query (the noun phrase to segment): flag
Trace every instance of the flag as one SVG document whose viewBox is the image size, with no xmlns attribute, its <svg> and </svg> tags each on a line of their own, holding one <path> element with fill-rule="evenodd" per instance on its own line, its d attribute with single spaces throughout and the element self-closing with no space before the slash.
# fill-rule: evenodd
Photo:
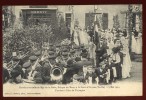
<svg viewBox="0 0 146 100">
<path fill-rule="evenodd" d="M 99 36 L 98 27 L 96 23 L 94 26 L 94 42 L 96 46 L 99 42 Z"/>
</svg>

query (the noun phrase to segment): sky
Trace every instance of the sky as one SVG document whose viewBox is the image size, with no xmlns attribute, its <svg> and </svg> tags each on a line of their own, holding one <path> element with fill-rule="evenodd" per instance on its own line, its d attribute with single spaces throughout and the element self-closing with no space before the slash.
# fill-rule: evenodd
<svg viewBox="0 0 146 100">
<path fill-rule="evenodd" d="M 94 5 L 74 5 L 74 10 L 75 20 L 76 18 L 81 22 L 79 22 L 81 27 L 84 27 L 85 25 L 85 13 L 89 13 L 87 12 L 95 10 L 94 9 Z M 109 21 L 109 24 L 112 24 L 112 20 L 113 16 L 114 15 L 120 12 L 121 11 L 127 10 L 127 7 L 129 6 L 125 5 L 97 5 L 97 8 L 100 9 L 101 12 L 104 12 L 109 14 L 109 19 L 108 17 Z M 22 8 L 28 8 L 28 6 L 15 6 L 15 13 L 17 18 L 19 18 L 19 13 L 21 9 Z"/>
</svg>

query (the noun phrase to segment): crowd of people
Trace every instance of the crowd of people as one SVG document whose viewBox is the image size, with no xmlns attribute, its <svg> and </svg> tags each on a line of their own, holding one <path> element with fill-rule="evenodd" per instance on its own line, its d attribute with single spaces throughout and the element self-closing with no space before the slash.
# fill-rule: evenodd
<svg viewBox="0 0 146 100">
<path fill-rule="evenodd" d="M 24 54 L 24 53 L 20 51 L 13 55 L 11 60 L 12 64 L 11 67 L 4 59 L 3 66 L 3 82 L 20 83 L 25 82 L 29 83 L 52 84 L 111 84 L 114 82 L 130 77 L 131 68 L 132 66 L 129 51 L 129 36 L 127 33 L 126 29 L 123 31 L 119 29 L 118 30 L 112 29 L 113 30 L 107 29 L 109 30 L 102 30 L 98 31 L 93 34 L 88 34 L 88 38 L 85 44 L 81 42 L 81 41 L 77 43 L 78 39 L 65 39 L 60 43 L 57 44 L 53 43 L 43 42 L 40 48 L 33 43 L 32 43 L 30 51 Z M 132 51 L 138 54 L 142 54 L 142 35 L 135 30 L 134 29 L 132 37 Z M 83 37 L 85 33 L 87 37 L 87 32 L 82 32 L 82 36 L 81 40 Z M 137 46 L 137 49 L 133 48 Z"/>
</svg>

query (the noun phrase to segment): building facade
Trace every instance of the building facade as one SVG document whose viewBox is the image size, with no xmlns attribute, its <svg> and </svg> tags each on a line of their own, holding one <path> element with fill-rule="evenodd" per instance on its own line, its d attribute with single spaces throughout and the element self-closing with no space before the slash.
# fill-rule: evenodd
<svg viewBox="0 0 146 100">
<path fill-rule="evenodd" d="M 95 24 L 93 23 L 96 23 L 100 29 L 104 30 L 108 29 L 108 13 L 98 13 L 88 12 L 90 13 L 85 13 L 85 29 L 87 29 L 91 30 L 93 25 Z"/>
</svg>

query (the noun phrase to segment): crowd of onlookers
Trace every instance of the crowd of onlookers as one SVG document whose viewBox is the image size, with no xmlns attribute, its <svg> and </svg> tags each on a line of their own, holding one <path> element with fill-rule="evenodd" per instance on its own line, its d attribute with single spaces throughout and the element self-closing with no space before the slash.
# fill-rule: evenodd
<svg viewBox="0 0 146 100">
<path fill-rule="evenodd" d="M 119 29 L 117 30 L 113 29 L 113 30 L 108 29 L 110 30 L 104 30 L 106 31 L 101 30 L 93 34 L 94 33 L 89 33 L 89 40 L 87 44 L 86 45 L 82 44 L 78 45 L 74 42 L 69 40 L 69 39 L 64 40 L 62 43 L 55 44 L 51 43 L 50 44 L 46 42 L 42 43 L 41 47 L 39 47 L 34 43 L 32 41 L 28 42 L 33 44 L 29 47 L 29 52 L 30 53 L 26 54 L 20 50 L 19 51 L 21 52 L 16 52 L 16 54 L 12 56 L 11 63 L 12 61 L 11 68 L 9 64 L 9 63 L 4 60 L 3 67 L 3 80 L 4 82 L 8 81 L 12 83 L 17 83 L 26 82 L 55 84 L 55 83 L 60 84 L 110 84 L 113 82 L 130 77 L 131 68 L 132 66 L 129 51 L 129 40 L 130 36 L 127 33 L 126 29 L 123 31 Z M 141 34 L 135 30 L 133 31 L 132 40 L 132 45 L 130 46 L 136 46 L 137 50 L 133 51 L 134 49 L 132 48 L 132 52 L 138 53 L 142 53 L 142 45 Z"/>
</svg>

